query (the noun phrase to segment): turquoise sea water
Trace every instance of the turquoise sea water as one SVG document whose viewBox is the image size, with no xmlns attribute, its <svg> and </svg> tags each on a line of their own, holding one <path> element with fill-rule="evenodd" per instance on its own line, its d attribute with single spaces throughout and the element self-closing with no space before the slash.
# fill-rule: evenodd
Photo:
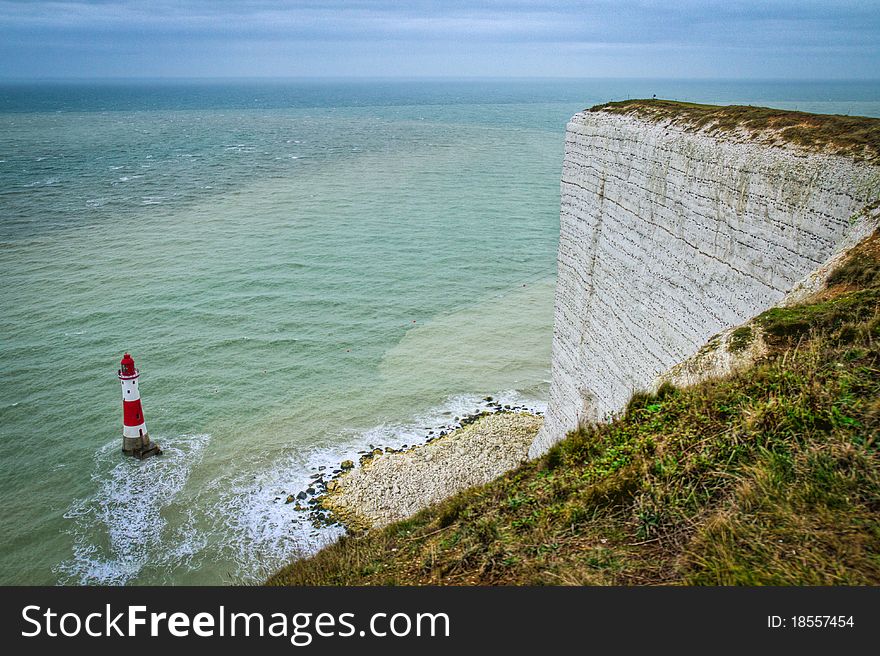
<svg viewBox="0 0 880 656">
<path fill-rule="evenodd" d="M 298 553 L 307 553 L 336 535 L 335 529 L 315 530 L 283 498 L 304 489 L 316 467 L 331 466 L 369 446 L 410 444 L 488 395 L 541 407 L 548 387 L 559 185 L 565 121 L 572 113 L 599 101 L 653 95 L 708 102 L 761 104 L 818 111 L 880 116 L 880 86 L 876 83 L 586 81 L 85 83 L 0 86 L 0 472 L 0 584 L 252 582 Z M 122 459 L 120 389 L 115 373 L 124 350 L 131 350 L 141 371 L 141 391 L 149 432 L 167 454 L 141 463 Z"/>
</svg>

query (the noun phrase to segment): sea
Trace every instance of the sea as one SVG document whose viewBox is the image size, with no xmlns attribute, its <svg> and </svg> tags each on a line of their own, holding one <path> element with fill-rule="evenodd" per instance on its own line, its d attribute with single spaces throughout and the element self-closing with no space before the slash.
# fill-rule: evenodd
<svg viewBox="0 0 880 656">
<path fill-rule="evenodd" d="M 143 80 L 0 82 L 0 584 L 248 584 L 338 538 L 339 526 L 317 526 L 287 498 L 309 489 L 314 477 L 371 448 L 410 446 L 492 399 L 542 411 L 548 395 L 561 168 L 566 121 L 577 111 L 603 101 L 654 96 L 699 102 L 753 104 L 818 112 L 880 116 L 880 82 L 813 82 L 690 80 Z M 147 428 L 165 454 L 141 462 L 121 455 L 121 389 L 115 373 L 126 350 L 136 361 Z"/>
</svg>

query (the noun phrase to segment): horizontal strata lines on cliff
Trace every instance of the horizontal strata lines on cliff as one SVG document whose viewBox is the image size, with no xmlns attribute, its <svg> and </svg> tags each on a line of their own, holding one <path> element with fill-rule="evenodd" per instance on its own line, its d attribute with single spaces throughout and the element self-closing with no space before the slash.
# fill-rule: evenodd
<svg viewBox="0 0 880 656">
<path fill-rule="evenodd" d="M 711 202 L 718 202 L 723 195 L 726 190 L 730 196 L 742 194 L 743 190 L 728 183 L 726 176 L 720 176 L 719 179 L 707 180 L 698 178 L 685 169 L 676 167 L 672 164 L 667 164 L 666 176 L 677 173 L 689 184 L 700 185 L 712 184 L 716 191 L 715 197 L 699 193 L 699 186 L 691 190 L 694 197 Z M 767 171 L 740 166 L 736 168 L 738 176 L 750 178 L 761 176 L 765 178 L 775 186 L 782 188 L 790 177 L 786 171 L 768 169 Z M 591 161 L 607 161 L 602 158 L 594 157 L 587 160 L 573 156 L 566 157 L 565 165 L 583 168 L 591 168 L 597 170 Z M 831 190 L 838 198 L 834 199 L 836 203 L 850 203 L 855 204 L 859 199 L 845 188 L 838 188 Z M 786 202 L 782 200 L 777 200 L 779 211 L 789 214 L 795 214 L 803 209 L 803 202 Z M 610 155 L 617 151 L 611 148 L 603 148 L 592 142 L 590 148 Z M 671 155 L 676 152 L 670 148 L 663 148 L 658 146 L 654 149 L 665 155 Z M 823 212 L 819 209 L 819 213 L 830 219 L 835 219 L 830 212 Z M 632 170 L 639 170 L 634 165 Z M 631 163 L 637 161 L 633 159 Z"/>
<path fill-rule="evenodd" d="M 686 280 L 680 282 L 668 277 L 664 277 L 663 273 L 669 270 L 672 263 L 681 256 L 673 250 L 662 246 L 658 249 L 664 256 L 662 260 L 658 258 L 657 251 L 653 253 L 653 262 L 648 259 L 646 251 L 640 247 L 638 240 L 632 238 L 632 234 L 628 232 L 615 232 L 606 236 L 606 243 L 611 247 L 605 250 L 610 251 L 602 261 L 601 277 L 614 289 L 615 271 L 609 267 L 610 263 L 632 271 L 637 274 L 629 277 L 629 285 L 638 287 L 645 293 L 640 294 L 646 301 L 650 301 L 660 282 L 666 287 L 671 289 L 677 302 L 687 307 L 692 301 L 695 285 L 698 281 L 702 271 L 696 264 L 693 268 L 693 275 Z M 564 264 L 585 284 L 585 277 L 576 265 L 577 257 L 566 250 L 567 246 L 563 245 L 560 251 L 560 264 Z M 563 221 L 561 242 L 565 245 L 568 241 L 567 222 Z M 642 243 L 650 243 L 648 235 L 641 232 Z M 722 317 L 709 312 L 716 320 L 721 321 Z M 719 299 L 720 303 L 719 307 L 724 307 L 723 299 Z M 640 276 L 639 273 L 650 274 Z"/>
<path fill-rule="evenodd" d="M 748 230 L 738 227 L 735 223 L 725 222 L 716 216 L 716 226 L 713 230 L 716 234 L 720 232 L 718 226 L 723 225 L 727 234 L 736 234 L 742 238 L 732 240 L 736 244 L 751 249 L 753 245 L 748 244 L 746 240 L 753 240 L 754 236 Z M 768 239 L 764 241 L 769 250 L 779 250 L 784 251 L 793 258 L 806 261 L 800 263 L 816 266 L 822 262 L 802 253 L 780 241 L 773 242 Z M 812 240 L 818 241 L 816 252 L 833 245 L 833 241 L 818 233 L 810 233 L 805 231 L 806 236 Z M 837 225 L 842 226 L 845 222 L 829 214 L 819 213 L 820 217 L 826 219 L 825 225 Z M 782 218 L 774 218 L 766 221 L 773 228 L 780 231 L 788 225 Z M 572 194 L 567 199 L 564 195 L 562 201 L 564 212 L 567 207 L 574 208 L 576 204 L 570 198 L 576 198 L 578 194 Z M 620 207 L 636 215 L 642 220 L 662 229 L 666 229 L 661 225 L 644 218 L 635 210 L 622 206 Z M 672 201 L 678 214 L 684 214 L 684 202 L 680 199 Z M 562 186 L 570 185 L 587 192 L 593 191 L 569 180 L 562 180 Z M 779 287 L 765 281 L 767 286 L 775 291 L 782 289 L 787 289 L 787 286 Z M 640 185 L 634 185 L 641 191 L 648 192 L 647 188 Z M 696 197 L 709 200 L 709 196 L 693 195 Z M 699 251 L 709 257 L 715 257 L 704 251 Z"/>
<path fill-rule="evenodd" d="M 771 178 L 786 178 L 790 172 L 800 173 L 809 169 L 809 157 L 799 153 L 786 151 L 788 166 L 782 169 L 775 169 L 764 166 L 760 168 L 750 168 L 748 161 L 736 161 L 736 157 L 754 153 L 754 148 L 748 144 L 725 143 L 725 153 L 717 153 L 718 157 L 724 157 L 729 165 L 735 165 L 737 169 L 746 174 L 753 175 L 759 174 Z M 578 144 L 580 136 L 592 141 L 590 147 L 614 156 L 632 146 L 631 151 L 645 148 L 644 140 L 640 137 L 626 136 L 614 131 L 604 131 L 594 126 L 582 126 L 574 125 L 566 140 L 566 145 Z M 652 137 L 664 140 L 651 143 L 650 150 L 652 156 L 669 155 L 680 151 L 672 145 L 680 141 L 680 136 L 691 134 L 685 131 L 664 129 L 650 125 L 645 128 L 652 132 Z M 849 158 L 831 154 L 820 155 L 828 158 L 828 163 L 850 162 Z M 713 135 L 699 135 L 715 144 L 724 143 Z M 752 163 L 759 166 L 766 160 L 767 152 L 764 157 L 753 159 Z M 714 182 L 724 186 L 728 180 L 720 175 Z M 572 150 L 566 156 L 578 157 L 579 153 Z M 613 147 L 601 147 L 601 142 L 612 143 Z M 852 197 L 844 187 L 841 192 Z M 680 169 L 680 173 L 687 174 L 686 170 Z"/>
<path fill-rule="evenodd" d="M 712 331 L 705 321 L 692 324 L 679 325 L 684 316 L 706 317 L 701 307 L 702 299 L 693 293 L 702 269 L 696 268 L 688 280 L 678 281 L 672 278 L 664 278 L 661 271 L 668 266 L 653 266 L 644 258 L 644 254 L 634 252 L 630 255 L 625 254 L 625 259 L 633 263 L 632 268 L 649 275 L 631 276 L 628 288 L 619 288 L 613 284 L 615 272 L 613 266 L 619 262 L 619 258 L 602 262 L 602 267 L 597 273 L 602 279 L 610 282 L 610 287 L 602 292 L 611 296 L 602 308 L 614 318 L 618 318 L 614 308 L 637 308 L 642 310 L 640 316 L 634 318 L 628 314 L 626 325 L 634 328 L 633 332 L 646 336 L 638 338 L 652 341 L 654 333 L 651 329 L 655 322 L 654 316 L 663 316 L 661 312 L 651 314 L 651 306 L 658 298 L 665 303 L 670 296 L 682 311 L 672 319 L 665 322 L 677 324 L 679 332 L 694 338 L 707 337 Z M 582 287 L 585 283 L 584 277 L 577 265 L 577 256 L 563 248 L 559 257 L 560 277 L 576 276 Z M 719 309 L 726 309 L 723 316 L 710 311 L 708 324 L 712 326 L 736 316 L 735 307 L 722 296 L 715 296 L 708 299 Z M 636 290 L 636 296 L 645 299 L 637 306 L 633 306 L 631 293 Z M 677 256 L 671 250 L 666 259 L 671 262 Z M 618 234 L 610 238 L 624 239 L 626 235 Z M 662 287 L 668 290 L 662 295 L 656 294 Z M 616 247 L 615 251 L 625 252 L 623 248 Z M 567 295 L 561 294 L 559 300 L 564 299 Z M 663 352 L 673 356 L 664 347 Z"/>
<path fill-rule="evenodd" d="M 803 231 L 805 235 L 820 242 L 817 246 L 819 251 L 835 242 L 828 235 L 845 226 L 847 220 L 820 209 L 811 213 L 824 220 L 811 222 L 821 227 L 821 230 L 810 230 L 807 226 Z M 775 210 L 771 216 L 765 216 L 763 221 L 771 226 L 780 235 L 790 224 L 791 218 L 805 212 L 802 204 L 795 205 L 779 200 L 774 202 Z M 709 189 L 715 186 L 714 182 L 701 179 L 694 179 L 688 191 L 688 200 L 703 202 L 706 208 L 717 207 L 721 201 L 721 193 L 711 196 L 700 192 L 701 187 Z M 607 179 L 615 179 L 621 182 L 621 186 L 633 185 L 641 198 L 653 198 L 652 190 L 646 185 L 637 183 L 631 177 L 639 171 L 633 162 L 632 167 L 627 170 L 628 178 L 624 179 L 606 170 L 600 172 Z M 564 168 L 565 179 L 562 184 L 577 184 L 570 179 L 574 176 L 584 177 L 584 171 L 569 171 L 573 168 L 590 169 L 598 174 L 599 170 L 595 164 L 576 162 L 567 157 Z M 829 205 L 838 206 L 842 204 L 855 206 L 857 201 L 852 194 L 839 192 L 834 188 L 834 197 L 829 200 Z M 775 250 L 784 249 L 793 257 L 802 258 L 806 256 L 790 247 L 782 240 L 775 240 L 766 245 Z M 737 226 L 735 222 L 724 222 L 728 230 L 746 235 L 747 231 Z M 771 174 L 768 179 L 773 186 L 783 186 L 786 178 L 775 180 Z M 681 198 L 670 200 L 679 210 L 684 209 Z M 738 210 L 727 204 L 735 217 L 747 212 Z M 728 186 L 729 192 L 739 194 L 740 190 Z M 662 208 L 663 202 L 654 203 L 654 209 Z M 670 165 L 669 172 L 680 172 L 680 170 Z M 594 191 L 582 185 L 578 185 L 586 192 Z M 603 158 L 595 157 L 593 162 L 603 162 Z M 814 258 L 809 262 L 815 266 L 819 261 Z M 772 239 L 772 233 L 763 237 Z M 767 205 L 763 205 L 752 210 L 758 210 Z M 753 172 L 752 177 L 759 175 Z M 717 221 L 722 222 L 719 215 Z M 771 198 L 766 203 L 773 202 Z M 667 197 L 671 193 L 667 190 Z"/>
<path fill-rule="evenodd" d="M 665 226 L 651 221 L 640 215 L 637 211 L 610 199 L 606 198 L 605 201 L 616 205 L 622 210 L 640 221 L 664 231 L 672 237 L 684 243 L 696 253 L 705 257 L 712 259 L 744 276 L 751 278 L 762 285 L 775 292 L 780 292 L 783 290 L 761 279 L 757 276 L 736 267 L 730 263 L 700 249 L 696 244 L 689 241 L 681 235 L 677 235 L 671 230 Z M 576 183 L 564 180 L 562 185 L 571 185 L 586 191 L 587 189 Z"/>
<path fill-rule="evenodd" d="M 679 174 L 686 184 L 693 185 L 689 190 L 690 198 L 699 199 L 709 205 L 718 204 L 726 191 L 729 197 L 742 194 L 742 190 L 726 182 L 728 176 L 721 176 L 719 180 L 705 180 L 692 175 L 686 170 L 669 163 L 666 175 Z M 752 178 L 763 177 L 768 184 L 779 189 L 785 188 L 791 190 L 792 172 L 768 167 L 766 171 L 739 166 L 737 170 L 738 176 Z M 788 220 L 804 211 L 804 202 L 802 198 L 791 202 L 778 198 L 772 199 L 776 210 L 772 217 L 766 217 L 777 228 L 789 225 Z M 843 185 L 830 187 L 826 185 L 825 192 L 830 196 L 828 206 L 850 205 L 854 209 L 860 200 Z M 827 221 L 816 223 L 823 226 L 823 232 L 828 233 L 826 222 L 843 223 L 840 218 L 820 207 L 811 208 L 811 212 Z M 573 157 L 567 157 L 564 165 L 574 167 L 584 167 L 596 169 L 593 165 Z M 589 149 L 611 155 L 615 150 L 601 147 L 597 142 L 590 142 L 579 146 L 588 145 Z M 710 196 L 700 192 L 702 188 L 715 189 L 715 196 Z M 630 172 L 639 171 L 637 165 L 638 161 L 633 157 Z M 669 149 L 657 148 L 662 154 L 667 155 L 674 151 Z M 828 239 L 818 232 L 813 232 L 816 238 L 826 240 Z M 594 157 L 592 161 L 606 161 L 610 158 Z M 640 184 L 640 191 L 651 192 L 648 187 Z M 775 248 L 786 248 L 785 243 L 776 243 Z M 809 194 L 811 184 L 806 186 L 805 195 Z M 635 183 L 628 179 L 629 184 Z"/>
<path fill-rule="evenodd" d="M 678 240 L 685 244 L 694 251 L 694 253 L 714 260 L 736 272 L 737 274 L 749 277 L 776 293 L 782 289 L 764 280 L 755 275 L 738 268 L 729 262 L 722 260 L 716 256 L 702 250 L 693 242 L 681 235 L 676 234 L 669 228 L 657 222 L 651 221 L 643 216 L 636 210 L 628 207 L 621 203 L 605 199 L 610 203 L 614 204 L 621 210 L 644 224 L 657 228 L 665 232 L 674 239 Z M 569 184 L 584 189 L 575 183 L 564 182 L 563 184 Z M 742 246 L 748 246 L 744 242 L 735 241 Z M 643 234 L 641 235 L 646 237 L 649 235 Z"/>
<path fill-rule="evenodd" d="M 590 322 L 589 326 L 592 330 L 593 339 L 590 344 L 590 354 L 594 359 L 591 365 L 593 369 L 608 377 L 614 377 L 628 385 L 632 383 L 631 376 L 625 374 L 630 368 L 622 365 L 628 359 L 634 356 L 650 362 L 658 373 L 665 369 L 665 359 L 658 354 L 662 353 L 667 358 L 674 355 L 666 344 L 653 337 L 650 331 L 637 335 L 636 332 L 624 333 L 618 336 L 609 335 L 603 328 L 607 325 L 605 320 L 597 317 Z M 602 303 L 602 308 L 618 318 L 617 313 L 613 311 L 614 304 Z M 639 327 L 638 323 L 629 319 L 629 325 Z M 649 362 L 643 363 L 649 366 Z"/>
<path fill-rule="evenodd" d="M 673 318 L 665 317 L 658 307 L 648 305 L 633 309 L 624 293 L 617 293 L 613 290 L 604 290 L 596 299 L 593 311 L 582 326 L 583 334 L 591 337 L 581 345 L 588 349 L 590 361 L 588 367 L 603 376 L 616 376 L 617 372 L 630 370 L 630 366 L 620 366 L 621 359 L 639 358 L 643 365 L 658 373 L 666 369 L 669 360 L 678 357 L 673 341 L 667 337 L 670 331 L 676 333 L 678 342 L 683 338 L 690 340 L 706 339 L 712 333 L 714 326 L 703 321 L 689 323 L 688 318 L 694 316 L 695 304 L 680 305 L 680 311 Z M 627 328 L 612 335 L 604 328 L 610 324 Z M 631 384 L 630 378 L 626 376 L 617 376 L 619 380 Z"/>
<path fill-rule="evenodd" d="M 716 179 L 700 179 L 683 168 L 678 168 L 673 164 L 667 164 L 666 176 L 679 174 L 689 187 L 689 197 L 703 201 L 709 205 L 718 204 L 726 191 L 729 197 L 740 196 L 743 190 L 729 183 L 730 176 L 720 176 Z M 781 189 L 791 180 L 791 173 L 768 166 L 766 171 L 744 166 L 730 167 L 735 168 L 739 177 L 751 178 L 764 177 L 771 186 Z M 600 172 L 592 162 L 598 161 L 602 162 L 613 160 L 613 153 L 620 153 L 614 148 L 602 147 L 599 142 L 589 142 L 590 151 L 598 151 L 607 157 L 596 156 L 586 160 L 566 155 L 565 165 L 582 168 L 590 168 Z M 779 199 L 775 199 L 776 211 L 775 216 L 788 218 L 803 212 L 803 199 L 796 203 Z M 858 199 L 844 187 L 837 187 L 830 190 L 834 196 L 831 200 L 832 205 L 847 204 L 856 205 Z M 671 148 L 656 146 L 654 155 L 670 156 L 678 152 Z M 833 214 L 816 208 L 818 215 L 832 222 L 841 222 Z M 637 165 L 639 161 L 632 157 L 629 172 L 639 172 Z M 784 225 L 781 218 L 768 219 L 778 227 Z M 714 197 L 700 192 L 702 188 L 715 190 Z M 592 135 L 606 141 L 615 139 L 599 133 Z M 641 191 L 652 193 L 651 189 L 643 185 L 639 185 Z M 776 243 L 776 247 L 787 248 L 783 243 Z M 818 233 L 813 233 L 818 238 L 824 238 Z M 626 178 L 628 184 L 637 184 Z M 606 171 L 603 175 L 612 175 Z M 732 229 L 738 229 L 731 224 Z"/>
<path fill-rule="evenodd" d="M 724 225 L 725 237 L 729 239 L 739 234 L 740 238 L 734 238 L 727 251 L 737 246 L 753 252 L 756 247 L 754 241 L 755 237 L 745 230 L 733 225 L 718 221 L 715 227 L 704 228 L 715 234 L 711 240 L 702 240 L 706 243 L 717 245 L 719 225 Z M 800 253 L 789 247 L 783 242 L 773 241 L 768 237 L 764 237 L 760 244 L 768 251 L 786 253 L 794 262 L 795 267 L 799 272 L 806 266 L 813 268 L 821 262 L 818 258 L 811 257 L 809 253 Z M 773 284 L 726 261 L 722 263 L 732 268 L 742 275 L 750 276 L 775 292 L 787 290 L 792 281 L 791 277 L 786 277 L 782 285 Z M 673 235 L 672 231 L 665 225 L 649 219 L 638 209 L 619 204 L 621 210 L 629 213 L 640 221 Z M 802 237 L 813 244 L 812 252 L 822 252 L 834 243 L 823 235 L 806 232 Z M 683 235 L 672 236 L 683 241 L 703 256 L 718 260 L 719 258 L 697 245 L 699 235 L 689 238 Z M 563 189 L 563 213 L 572 211 L 576 206 L 577 193 L 572 194 Z M 566 180 L 563 185 L 576 186 L 579 190 L 590 191 L 582 185 Z M 844 227 L 844 222 L 837 220 L 828 220 L 827 225 L 838 224 L 838 227 Z M 684 213 L 681 199 L 674 202 L 679 213 Z M 773 221 L 769 224 L 774 228 L 785 227 L 781 223 Z M 616 202 L 609 199 L 610 204 Z M 766 268 L 772 270 L 770 264 Z"/>
</svg>

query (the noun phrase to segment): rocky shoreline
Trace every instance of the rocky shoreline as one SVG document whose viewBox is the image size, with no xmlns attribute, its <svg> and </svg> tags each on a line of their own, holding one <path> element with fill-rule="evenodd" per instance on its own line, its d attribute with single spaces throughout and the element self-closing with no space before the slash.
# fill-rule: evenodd
<svg viewBox="0 0 880 656">
<path fill-rule="evenodd" d="M 439 475 L 445 477 L 463 474 L 466 481 L 476 480 L 464 487 L 486 482 L 512 468 L 524 459 L 521 449 L 526 448 L 543 421 L 543 410 L 523 403 L 505 403 L 488 396 L 477 402 L 474 410 L 450 417 L 449 423 L 424 427 L 423 437 L 395 446 L 369 444 L 367 448 L 357 452 L 356 459 L 345 460 L 334 466 L 327 464 L 313 466 L 309 483 L 296 492 L 276 491 L 275 503 L 293 505 L 294 510 L 306 514 L 315 530 L 311 537 L 318 537 L 321 527 L 342 526 L 350 531 L 390 523 L 379 516 L 407 517 L 412 505 L 394 493 L 396 483 L 401 495 L 417 495 L 427 499 L 425 506 L 439 501 L 463 487 L 432 489 L 428 482 Z M 442 442 L 456 446 L 454 458 L 447 458 L 447 446 L 440 450 L 444 456 L 435 460 L 434 452 L 422 450 Z M 358 507 L 387 503 L 388 512 L 384 513 Z M 401 487 L 399 478 L 407 479 L 410 469 L 419 469 L 421 478 L 411 478 Z M 401 458 L 386 462 L 373 472 L 374 463 L 392 456 Z M 418 465 L 420 461 L 434 463 L 424 472 Z M 478 430 L 466 430 L 478 423 L 482 424 Z M 381 480 L 386 474 L 390 483 L 390 494 L 385 480 Z M 385 485 L 383 494 L 377 491 Z M 376 495 L 375 500 L 366 501 Z"/>
<path fill-rule="evenodd" d="M 455 429 L 418 446 L 402 450 L 376 450 L 363 457 L 359 467 L 355 468 L 351 462 L 343 463 L 345 471 L 328 483 L 326 493 L 317 499 L 317 506 L 329 513 L 330 520 L 340 522 L 352 531 L 383 526 L 405 518 L 464 489 L 488 482 L 526 460 L 529 446 L 543 423 L 542 416 L 526 412 L 501 409 L 493 413 L 481 413 Z"/>
</svg>

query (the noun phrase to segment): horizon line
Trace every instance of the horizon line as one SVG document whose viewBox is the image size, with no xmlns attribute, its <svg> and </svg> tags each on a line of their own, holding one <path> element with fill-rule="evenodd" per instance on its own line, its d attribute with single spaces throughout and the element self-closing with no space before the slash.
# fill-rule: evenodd
<svg viewBox="0 0 880 656">
<path fill-rule="evenodd" d="M 763 77 L 661 76 L 482 76 L 475 75 L 401 76 L 346 76 L 340 75 L 300 76 L 172 76 L 76 76 L 60 77 L 46 76 L 14 77 L 0 77 L 0 84 L 14 83 L 113 82 L 208 82 L 255 81 L 259 82 L 328 81 L 404 81 L 408 82 L 433 81 L 602 81 L 627 80 L 638 81 L 745 82 L 840 83 L 847 82 L 880 83 L 880 77 L 844 77 L 822 78 L 796 77 Z"/>
</svg>

